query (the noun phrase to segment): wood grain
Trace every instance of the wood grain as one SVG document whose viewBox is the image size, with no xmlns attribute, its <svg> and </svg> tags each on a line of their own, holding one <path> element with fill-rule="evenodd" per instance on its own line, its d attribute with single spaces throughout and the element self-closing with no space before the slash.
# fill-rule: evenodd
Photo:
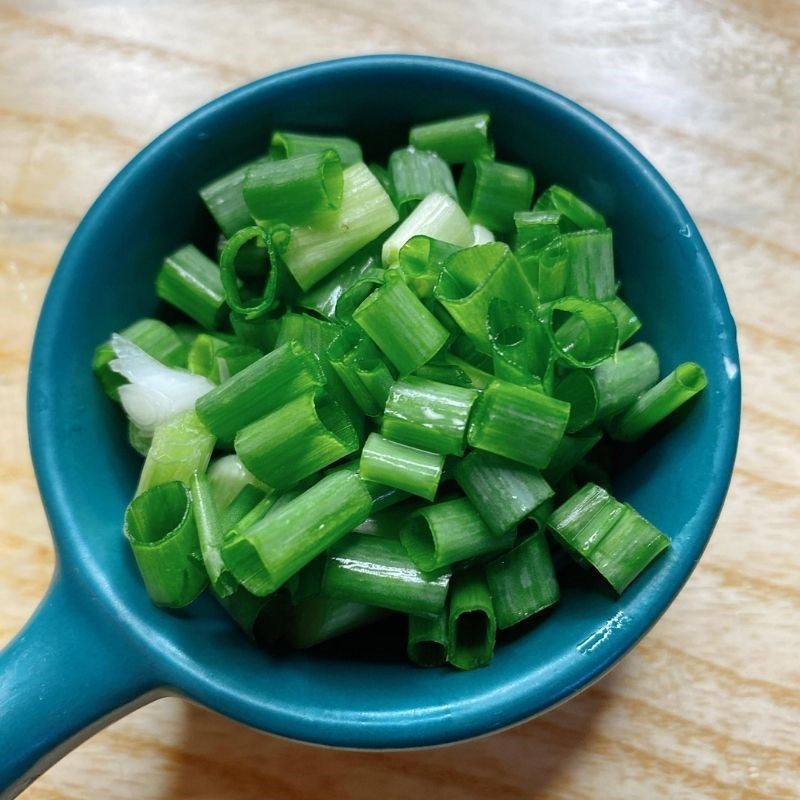
<svg viewBox="0 0 800 800">
<path fill-rule="evenodd" d="M 156 701 L 91 739 L 62 761 L 22 795 L 27 800 L 78 798 L 186 798 L 405 797 L 427 793 L 439 798 L 784 798 L 800 796 L 800 621 L 798 534 L 800 527 L 800 432 L 796 412 L 800 386 L 800 225 L 800 6 L 796 0 L 729 0 L 509 2 L 407 0 L 401 4 L 349 0 L 297 2 L 85 2 L 0 2 L 0 489 L 0 645 L 21 627 L 44 592 L 52 570 L 52 546 L 30 466 L 25 429 L 25 382 L 33 328 L 50 275 L 76 223 L 106 182 L 149 139 L 196 106 L 237 84 L 294 64 L 361 52 L 429 52 L 488 63 L 531 77 L 579 101 L 612 123 L 655 163 L 692 210 L 712 251 L 738 322 L 745 384 L 743 429 L 737 468 L 723 516 L 702 562 L 676 603 L 634 653 L 598 685 L 543 718 L 495 736 L 451 748 L 394 754 L 359 754 L 308 748 L 261 735 L 177 699 Z"/>
</svg>

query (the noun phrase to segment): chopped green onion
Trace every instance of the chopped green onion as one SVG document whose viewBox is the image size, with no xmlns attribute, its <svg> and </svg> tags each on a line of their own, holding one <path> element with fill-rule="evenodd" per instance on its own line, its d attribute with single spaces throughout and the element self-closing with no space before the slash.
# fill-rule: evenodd
<svg viewBox="0 0 800 800">
<path fill-rule="evenodd" d="M 364 330 L 402 375 L 407 375 L 431 359 L 442 347 L 448 339 L 447 331 L 400 278 L 396 277 L 374 291 L 353 313 L 353 320 Z"/>
<path fill-rule="evenodd" d="M 569 415 L 569 405 L 535 390 L 496 379 L 479 397 L 468 430 L 468 441 L 474 447 L 541 469 L 549 464 L 564 434 Z"/>
<path fill-rule="evenodd" d="M 388 612 L 380 608 L 324 595 L 306 598 L 295 607 L 288 635 L 289 644 L 294 648 L 306 649 L 370 624 L 386 616 Z"/>
<path fill-rule="evenodd" d="M 432 501 L 438 489 L 444 465 L 444 456 L 389 440 L 376 433 L 371 433 L 365 444 L 360 458 L 360 472 L 363 479 L 394 487 Z"/>
<path fill-rule="evenodd" d="M 618 502 L 600 487 L 590 482 L 555 510 L 548 523 L 557 538 L 570 552 L 592 564 L 620 595 L 653 559 L 670 545 L 669 539 L 627 505 Z"/>
<path fill-rule="evenodd" d="M 244 587 L 238 586 L 233 593 L 224 597 L 214 594 L 215 598 L 235 622 L 251 640 L 255 638 L 255 631 L 259 618 L 267 610 L 270 597 L 257 597 L 248 592 Z"/>
<path fill-rule="evenodd" d="M 343 175 L 344 188 L 339 209 L 317 214 L 304 225 L 276 225 L 271 231 L 272 240 L 292 276 L 303 290 L 307 291 L 350 257 L 398 221 L 398 214 L 389 196 L 363 162 L 345 168 Z"/>
<path fill-rule="evenodd" d="M 586 230 L 602 230 L 606 228 L 605 220 L 601 214 L 568 190 L 558 185 L 553 185 L 543 192 L 538 199 L 534 206 L 534 211 L 557 211 L 569 220 L 577 229 Z"/>
<path fill-rule="evenodd" d="M 585 430 L 579 435 L 565 435 L 561 440 L 547 468 L 542 474 L 550 485 L 555 486 L 571 471 L 602 438 L 602 432 L 598 430 Z"/>
<path fill-rule="evenodd" d="M 136 497 L 128 507 L 125 514 L 124 533 L 131 546 L 149 596 L 155 605 L 173 608 L 182 607 L 192 602 L 206 587 L 208 580 L 201 554 L 197 531 L 192 512 L 192 499 L 186 486 L 177 480 L 154 487 Z"/>
<path fill-rule="evenodd" d="M 523 385 L 535 385 L 541 382 L 551 365 L 551 348 L 549 338 L 533 310 L 495 297 L 490 303 L 487 322 L 493 357 L 494 374 L 499 378 Z"/>
<path fill-rule="evenodd" d="M 359 445 L 358 435 L 342 408 L 323 392 L 308 392 L 290 401 L 261 419 L 243 428 L 235 436 L 234 447 L 247 470 L 273 488 L 288 489 L 304 478 L 357 450 Z"/>
<path fill-rule="evenodd" d="M 227 313 L 225 297 L 218 266 L 192 245 L 187 245 L 175 251 L 165 259 L 156 279 L 156 292 L 159 297 L 174 306 L 204 327 L 212 330 L 220 327 Z"/>
<path fill-rule="evenodd" d="M 424 300 L 430 297 L 438 280 L 445 261 L 448 257 L 462 247 L 423 235 L 416 235 L 407 240 L 399 250 L 398 261 L 399 269 L 408 285 L 420 299 Z"/>
<path fill-rule="evenodd" d="M 394 190 L 388 170 L 381 165 L 376 163 L 370 163 L 368 166 L 370 170 L 390 197 L 393 197 Z"/>
<path fill-rule="evenodd" d="M 410 660 L 419 666 L 426 667 L 435 667 L 444 665 L 447 660 L 447 640 L 448 614 L 444 610 L 434 617 L 409 615 L 408 624 L 407 653 Z"/>
<path fill-rule="evenodd" d="M 597 365 L 592 371 L 593 380 L 596 384 L 599 403 L 599 416 L 606 419 L 630 406 L 642 393 L 655 385 L 659 377 L 659 360 L 656 352 L 648 343 L 640 342 L 617 352 L 614 356 Z"/>
<path fill-rule="evenodd" d="M 200 334 L 195 339 L 190 349 L 187 361 L 189 369 L 193 373 L 205 376 L 214 383 L 218 384 L 227 380 L 230 376 L 239 372 L 263 356 L 263 352 L 257 348 L 242 344 L 231 344 L 209 334 Z"/>
<path fill-rule="evenodd" d="M 345 295 L 350 295 L 351 303 L 354 299 L 351 290 L 358 290 L 357 287 L 374 288 L 377 274 L 382 274 L 379 252 L 370 244 L 352 256 L 343 264 L 314 286 L 296 301 L 299 307 L 312 311 L 331 321 L 337 319 L 337 307 L 340 299 Z M 342 310 L 351 314 L 354 307 Z"/>
<path fill-rule="evenodd" d="M 406 519 L 400 530 L 400 541 L 417 567 L 425 572 L 433 572 L 459 562 L 508 549 L 516 537 L 516 530 L 505 531 L 499 535 L 491 530 L 471 502 L 464 497 L 420 508 Z"/>
<path fill-rule="evenodd" d="M 706 387 L 708 378 L 702 367 L 692 362 L 687 362 L 680 365 L 657 384 L 643 393 L 628 409 L 608 422 L 607 429 L 612 438 L 624 441 L 635 441 Z"/>
<path fill-rule="evenodd" d="M 212 589 L 217 596 L 226 597 L 233 594 L 238 584 L 224 565 L 221 553 L 224 533 L 219 512 L 209 480 L 203 472 L 197 471 L 192 476 L 190 484 L 193 511 L 202 557 Z"/>
<path fill-rule="evenodd" d="M 422 503 L 419 498 L 413 497 L 382 511 L 376 512 L 355 528 L 353 532 L 389 538 L 398 538 L 402 524 L 411 513 L 421 507 Z"/>
<path fill-rule="evenodd" d="M 254 485 L 258 482 L 246 469 L 237 455 L 231 454 L 216 459 L 210 463 L 207 474 L 214 501 L 221 513 L 226 509 L 245 487 L 249 485 Z"/>
<path fill-rule="evenodd" d="M 614 297 L 602 302 L 614 315 L 616 320 L 619 333 L 619 345 L 621 346 L 627 342 L 633 335 L 641 329 L 642 324 L 638 317 L 626 303 L 618 297 Z"/>
<path fill-rule="evenodd" d="M 138 495 L 157 485 L 178 480 L 188 485 L 195 470 L 205 471 L 208 464 L 215 445 L 215 437 L 200 421 L 194 411 L 189 410 L 174 417 L 156 428 L 141 474 L 136 493 Z"/>
<path fill-rule="evenodd" d="M 563 237 L 558 236 L 542 249 L 538 257 L 538 286 L 540 303 L 545 303 L 562 298 L 566 293 L 567 278 L 569 269 L 568 251 Z"/>
<path fill-rule="evenodd" d="M 601 405 L 598 386 L 590 371 L 577 369 L 570 371 L 559 381 L 555 384 L 553 396 L 570 404 L 570 415 L 566 430 L 567 433 L 574 433 L 584 429 L 596 421 L 600 412 Z"/>
<path fill-rule="evenodd" d="M 331 554 L 326 566 L 323 581 L 323 592 L 347 600 L 416 615 L 436 615 L 444 609 L 450 577 L 450 573 L 426 575 L 417 568 L 399 541 L 393 539 L 354 534 L 343 541 Z"/>
<path fill-rule="evenodd" d="M 271 261 L 273 257 L 267 238 L 263 230 L 256 225 L 240 230 L 228 240 L 220 256 L 220 273 L 227 304 L 235 313 L 247 320 L 255 320 L 264 315 L 274 307 L 277 287 L 277 272 L 272 268 Z M 260 297 L 252 302 L 247 302 L 243 299 L 236 270 L 236 260 L 242 246 L 254 241 L 266 249 L 267 253 L 264 270 L 264 286 Z"/>
<path fill-rule="evenodd" d="M 352 139 L 344 137 L 296 133 L 284 131 L 277 131 L 272 134 L 269 153 L 272 159 L 281 160 L 306 155 L 320 153 L 330 149 L 336 152 L 344 166 L 350 166 L 362 161 L 362 153 L 360 145 Z"/>
<path fill-rule="evenodd" d="M 546 535 L 543 531 L 527 538 L 511 550 L 492 561 L 485 568 L 487 585 L 492 598 L 498 629 L 506 629 L 556 603 L 560 594 L 547 541 Z"/>
<path fill-rule="evenodd" d="M 376 346 L 358 325 L 352 324 L 343 328 L 329 346 L 326 355 L 331 365 L 363 413 L 369 416 L 379 416 L 382 412 L 393 381 L 393 377 Z"/>
<path fill-rule="evenodd" d="M 617 290 L 614 272 L 612 235 L 610 228 L 600 231 L 583 231 L 567 234 L 563 238 L 566 248 L 569 265 L 565 290 L 565 294 L 599 300 L 606 300 L 612 298 Z"/>
<path fill-rule="evenodd" d="M 599 302 L 579 297 L 565 297 L 539 308 L 540 318 L 551 341 L 556 355 L 559 359 L 574 367 L 586 368 L 595 366 L 615 353 L 618 345 L 618 331 L 615 317 L 609 309 Z"/>
<path fill-rule="evenodd" d="M 242 195 L 242 187 L 247 171 L 254 165 L 265 159 L 263 158 L 254 162 L 250 162 L 235 169 L 201 188 L 199 194 L 225 237 L 231 236 L 240 229 L 251 225 L 253 221 L 248 211 Z"/>
<path fill-rule="evenodd" d="M 473 245 L 487 244 L 495 241 L 495 237 L 492 231 L 483 225 L 479 224 L 473 224 L 472 228 L 473 232 Z"/>
<path fill-rule="evenodd" d="M 343 190 L 343 171 L 341 159 L 335 150 L 327 149 L 322 151 L 259 163 L 249 169 L 242 187 L 244 199 L 251 216 L 261 226 L 277 221 L 291 223 L 307 221 L 315 212 L 340 208 Z"/>
<path fill-rule="evenodd" d="M 514 229 L 514 213 L 520 211 L 526 211 L 530 208 L 534 191 L 534 177 L 530 170 L 510 164 L 503 163 L 481 157 L 467 162 L 463 169 L 458 187 L 459 201 L 473 223 L 483 225 L 493 231 L 505 233 Z"/>
<path fill-rule="evenodd" d="M 515 250 L 522 248 L 533 251 L 542 249 L 559 237 L 562 231 L 562 215 L 556 211 L 516 211 L 513 216 L 514 227 L 516 231 Z"/>
<path fill-rule="evenodd" d="M 197 400 L 196 409 L 198 417 L 217 438 L 224 442 L 231 442 L 237 431 L 306 392 L 315 390 L 324 385 L 325 379 L 319 361 L 297 342 L 289 342 L 271 352 Z"/>
<path fill-rule="evenodd" d="M 526 279 L 515 257 L 507 245 L 499 242 L 490 244 L 475 246 L 456 252 L 447 259 L 433 294 L 449 313 L 481 353 L 491 354 L 491 346 L 486 322 L 491 301 L 499 298 L 528 307 L 535 307 L 537 294 Z"/>
<path fill-rule="evenodd" d="M 279 327 L 280 320 L 264 317 L 254 320 L 247 320 L 232 312 L 230 318 L 231 325 L 238 341 L 245 345 L 253 347 L 265 353 L 274 349 L 275 341 Z"/>
<path fill-rule="evenodd" d="M 432 452 L 448 455 L 463 455 L 468 421 L 478 394 L 475 390 L 441 383 L 414 376 L 410 376 L 393 384 L 386 403 L 381 432 L 388 439 Z"/>
<path fill-rule="evenodd" d="M 472 243 L 472 229 L 470 221 L 454 199 L 448 195 L 440 192 L 435 192 L 426 197 L 385 241 L 382 247 L 382 261 L 385 267 L 397 266 L 400 250 L 413 236 L 425 236 L 462 247 L 469 247 Z"/>
<path fill-rule="evenodd" d="M 397 150 L 390 155 L 388 165 L 395 203 L 402 217 L 410 211 L 421 201 L 431 193 L 440 192 L 455 198 L 456 190 L 452 175 L 448 164 L 436 153 L 410 147 L 405 149 Z"/>
<path fill-rule="evenodd" d="M 467 116 L 426 123 L 412 127 L 409 136 L 410 145 L 419 149 L 437 152 L 447 163 L 454 164 L 464 163 L 479 157 L 492 157 L 493 147 L 489 137 L 489 127 L 490 119 L 488 114 L 476 114 Z"/>
<path fill-rule="evenodd" d="M 170 326 L 158 320 L 145 318 L 137 321 L 121 331 L 121 336 L 167 367 L 178 368 L 187 367 L 187 347 L 178 335 Z M 109 339 L 95 349 L 92 364 L 93 372 L 100 381 L 106 394 L 114 400 L 119 400 L 119 387 L 126 383 L 125 377 L 111 369 L 110 363 L 117 356 Z"/>
<path fill-rule="evenodd" d="M 473 570 L 453 577 L 450 595 L 448 630 L 448 662 L 458 669 L 467 670 L 487 665 L 491 660 L 495 646 L 496 622 L 491 596 L 484 577 L 479 571 Z"/>
<path fill-rule="evenodd" d="M 255 595 L 264 595 L 274 591 L 293 575 L 369 516 L 372 506 L 372 498 L 368 489 L 355 471 L 339 470 L 328 475 L 277 511 L 246 527 L 238 525 L 227 534 L 222 556 L 226 565 L 242 585 Z"/>
<path fill-rule="evenodd" d="M 477 450 L 471 452 L 456 466 L 455 477 L 462 489 L 494 535 L 502 535 L 518 525 L 531 513 L 554 494 L 552 489 L 536 469 L 493 454 Z"/>
</svg>

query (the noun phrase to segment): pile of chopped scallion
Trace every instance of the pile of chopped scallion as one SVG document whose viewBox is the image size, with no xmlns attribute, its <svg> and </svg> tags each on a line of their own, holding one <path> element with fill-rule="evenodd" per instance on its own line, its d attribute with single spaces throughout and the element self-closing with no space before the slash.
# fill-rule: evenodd
<svg viewBox="0 0 800 800">
<path fill-rule="evenodd" d="M 421 666 L 479 667 L 491 661 L 497 632 L 554 606 L 560 595 L 550 550 L 559 546 L 621 593 L 669 543 L 668 538 L 608 491 L 607 440 L 635 441 L 706 386 L 703 368 L 686 362 L 662 378 L 656 351 L 644 341 L 629 344 L 641 322 L 618 294 L 611 232 L 601 214 L 561 185 L 550 186 L 535 198 L 535 179 L 529 168 L 495 160 L 487 116 L 479 114 L 412 127 L 408 147 L 394 151 L 385 166 L 363 163 L 360 145 L 349 138 L 274 132 L 268 153 L 204 187 L 200 194 L 221 231 L 217 253 L 205 254 L 189 243 L 166 257 L 156 279 L 156 295 L 181 313 L 181 322 L 141 319 L 98 347 L 92 367 L 109 397 L 120 402 L 129 419 L 131 445 L 145 457 L 139 484 L 123 526 L 152 602 L 170 608 L 185 606 L 207 589 L 254 640 L 307 648 L 395 612 L 408 616 L 407 656 Z"/>
</svg>

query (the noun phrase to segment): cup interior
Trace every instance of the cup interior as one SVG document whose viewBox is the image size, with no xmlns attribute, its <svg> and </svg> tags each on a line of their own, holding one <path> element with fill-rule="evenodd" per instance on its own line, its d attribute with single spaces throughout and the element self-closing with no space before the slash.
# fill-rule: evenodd
<svg viewBox="0 0 800 800">
<path fill-rule="evenodd" d="M 259 728 L 308 741 L 347 746 L 390 747 L 435 744 L 484 733 L 546 710 L 604 673 L 651 627 L 679 591 L 703 550 L 719 512 L 730 477 L 738 432 L 739 388 L 735 331 L 717 274 L 693 221 L 666 183 L 632 146 L 587 111 L 540 86 L 487 68 L 431 58 L 388 56 L 351 59 L 301 68 L 260 80 L 212 102 L 176 125 L 141 153 L 107 188 L 84 219 L 63 257 L 45 301 L 34 347 L 29 397 L 31 441 L 37 472 L 63 567 L 75 567 L 99 603 L 112 607 L 122 629 L 151 654 L 159 679 L 205 704 Z M 403 662 L 403 628 L 386 629 L 366 647 L 327 647 L 318 652 L 271 653 L 252 647 L 208 596 L 181 612 L 167 613 L 151 606 L 121 531 L 124 510 L 132 495 L 142 460 L 129 448 L 122 413 L 103 394 L 89 369 L 94 347 L 111 333 L 156 310 L 154 278 L 163 256 L 182 243 L 193 242 L 211 252 L 216 231 L 196 192 L 206 181 L 265 151 L 272 128 L 344 132 L 362 142 L 366 160 L 384 161 L 392 149 L 405 144 L 411 123 L 477 111 L 490 112 L 498 158 L 528 165 L 536 176 L 537 192 L 554 181 L 566 185 L 603 212 L 613 230 L 617 265 L 627 299 L 643 320 L 642 336 L 660 352 L 664 374 L 685 359 L 699 362 L 709 374 L 709 387 L 668 435 L 655 438 L 646 452 L 628 451 L 616 491 L 672 538 L 673 547 L 618 600 L 567 566 L 561 571 L 562 599 L 554 612 L 498 645 L 492 666 L 465 674 L 447 669 L 424 670 Z"/>
</svg>

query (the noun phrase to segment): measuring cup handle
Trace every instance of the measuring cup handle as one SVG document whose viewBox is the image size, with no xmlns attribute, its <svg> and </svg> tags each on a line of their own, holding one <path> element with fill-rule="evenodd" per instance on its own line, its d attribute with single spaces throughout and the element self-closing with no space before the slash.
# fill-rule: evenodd
<svg viewBox="0 0 800 800">
<path fill-rule="evenodd" d="M 0 800 L 15 797 L 56 761 L 84 740 L 111 722 L 160 695 L 154 689 L 154 680 L 145 658 L 107 617 L 92 609 L 92 599 L 57 572 L 46 596 L 28 623 L 0 654 Z"/>
</svg>

